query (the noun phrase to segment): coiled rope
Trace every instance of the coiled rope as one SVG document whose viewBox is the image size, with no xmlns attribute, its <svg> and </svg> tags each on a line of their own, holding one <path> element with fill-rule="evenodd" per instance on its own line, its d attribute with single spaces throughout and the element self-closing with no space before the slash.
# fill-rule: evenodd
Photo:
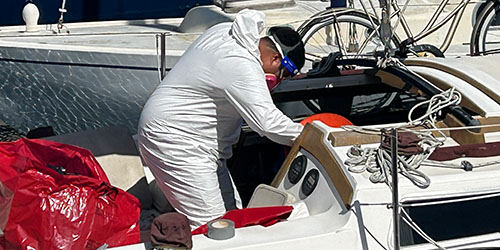
<svg viewBox="0 0 500 250">
<path fill-rule="evenodd" d="M 369 179 L 374 183 L 385 183 L 391 188 L 390 180 L 392 161 L 391 156 L 388 149 L 381 147 L 376 148 L 370 147 L 363 148 L 359 145 L 354 145 L 347 153 L 348 159 L 344 162 L 348 166 L 348 170 L 354 173 L 362 173 L 366 171 L 370 173 Z M 454 89 L 456 88 L 451 88 L 434 96 L 428 100 L 418 104 L 410 110 L 408 117 L 409 122 L 391 128 L 409 132 L 411 127 L 420 126 L 426 128 L 430 128 L 437 129 L 435 125 L 437 118 L 445 107 L 459 104 L 461 100 L 461 94 Z M 438 138 L 428 131 L 410 131 L 417 134 L 420 140 L 418 144 L 422 149 L 422 153 L 410 155 L 398 155 L 398 172 L 407 178 L 418 187 L 423 188 L 427 188 L 430 184 L 430 178 L 418 169 L 424 161 L 426 161 L 435 148 L 442 145 L 447 136 L 441 132 L 443 138 Z M 381 129 L 350 126 L 345 126 L 343 129 L 385 136 L 388 128 Z M 412 118 L 413 112 L 419 107 L 427 105 L 427 110 L 423 115 L 415 119 Z"/>
</svg>

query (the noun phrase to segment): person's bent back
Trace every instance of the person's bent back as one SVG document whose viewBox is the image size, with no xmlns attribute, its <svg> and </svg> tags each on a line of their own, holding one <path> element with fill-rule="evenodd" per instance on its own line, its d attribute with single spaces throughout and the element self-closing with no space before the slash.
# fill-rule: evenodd
<svg viewBox="0 0 500 250">
<path fill-rule="evenodd" d="M 260 39 L 260 34 L 264 28 L 264 16 L 261 12 L 245 10 L 238 14 L 234 22 L 218 24 L 208 30 L 192 44 L 153 93 L 147 102 L 141 115 L 138 131 L 138 142 L 141 155 L 153 174 L 160 188 L 175 209 L 189 218 L 192 229 L 223 215 L 227 210 L 241 208 L 241 200 L 226 166 L 226 160 L 230 158 L 232 146 L 237 142 L 243 120 L 257 133 L 281 144 L 291 145 L 302 129 L 302 125 L 295 123 L 278 110 L 272 101 L 265 79 L 265 74 L 272 74 L 278 78 L 295 74 L 304 65 L 303 45 L 295 31 L 296 46 L 285 45 L 293 38 L 284 37 L 277 32 L 272 38 Z M 273 46 L 267 46 L 265 40 L 271 40 Z M 289 30 L 280 32 L 290 35 Z"/>
</svg>

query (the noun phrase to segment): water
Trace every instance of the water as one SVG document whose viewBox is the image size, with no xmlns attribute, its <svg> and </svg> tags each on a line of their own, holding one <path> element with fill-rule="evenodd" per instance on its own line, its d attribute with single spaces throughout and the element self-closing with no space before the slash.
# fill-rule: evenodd
<svg viewBox="0 0 500 250">
<path fill-rule="evenodd" d="M 66 0 L 66 6 L 67 12 L 64 16 L 64 22 L 71 22 L 93 21 L 108 20 L 125 20 L 154 18 L 181 17 L 185 15 L 189 9 L 195 6 L 211 4 L 212 0 L 170 0 L 166 1 L 154 0 L 142 0 L 138 1 L 132 0 Z M 0 9 L 0 26 L 24 24 L 21 13 L 25 3 L 25 0 L 10 0 L 8 1 L 2 1 L 2 6 Z M 61 6 L 63 0 L 33 0 L 40 10 L 40 18 L 39 23 L 44 24 L 51 24 L 56 23 L 59 18 L 60 14 L 58 10 Z"/>
</svg>

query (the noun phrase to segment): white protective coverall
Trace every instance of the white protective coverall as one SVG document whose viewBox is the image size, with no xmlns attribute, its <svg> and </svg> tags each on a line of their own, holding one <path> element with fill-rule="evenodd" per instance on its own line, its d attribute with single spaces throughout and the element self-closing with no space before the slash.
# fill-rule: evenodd
<svg viewBox="0 0 500 250">
<path fill-rule="evenodd" d="M 142 112 L 138 129 L 139 150 L 145 162 L 152 172 L 159 186 L 173 207 L 179 212 L 187 216 L 193 229 L 223 215 L 228 209 L 241 208 L 241 200 L 225 165 L 225 160 L 231 157 L 233 144 L 238 140 L 243 118 L 252 130 L 280 144 L 291 145 L 303 128 L 301 124 L 295 123 L 275 107 L 266 84 L 258 47 L 261 32 L 265 26 L 264 13 L 251 10 L 243 10 L 237 16 L 234 22 L 218 24 L 210 28 L 192 44 L 149 98 Z M 229 192 L 230 198 L 225 197 Z"/>
</svg>

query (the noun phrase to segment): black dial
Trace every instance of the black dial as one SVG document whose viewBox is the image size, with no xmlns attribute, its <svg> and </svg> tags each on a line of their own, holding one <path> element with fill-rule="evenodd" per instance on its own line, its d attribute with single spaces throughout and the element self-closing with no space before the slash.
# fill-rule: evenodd
<svg viewBox="0 0 500 250">
<path fill-rule="evenodd" d="M 300 155 L 293 160 L 290 166 L 288 173 L 288 178 L 290 182 L 290 183 L 295 184 L 300 180 L 304 173 L 307 165 L 307 159 L 304 155 Z"/>
<path fill-rule="evenodd" d="M 306 175 L 303 182 L 302 183 L 301 189 L 304 195 L 305 194 L 307 196 L 311 194 L 315 188 L 319 180 L 319 171 L 316 169 L 311 169 Z"/>
</svg>

